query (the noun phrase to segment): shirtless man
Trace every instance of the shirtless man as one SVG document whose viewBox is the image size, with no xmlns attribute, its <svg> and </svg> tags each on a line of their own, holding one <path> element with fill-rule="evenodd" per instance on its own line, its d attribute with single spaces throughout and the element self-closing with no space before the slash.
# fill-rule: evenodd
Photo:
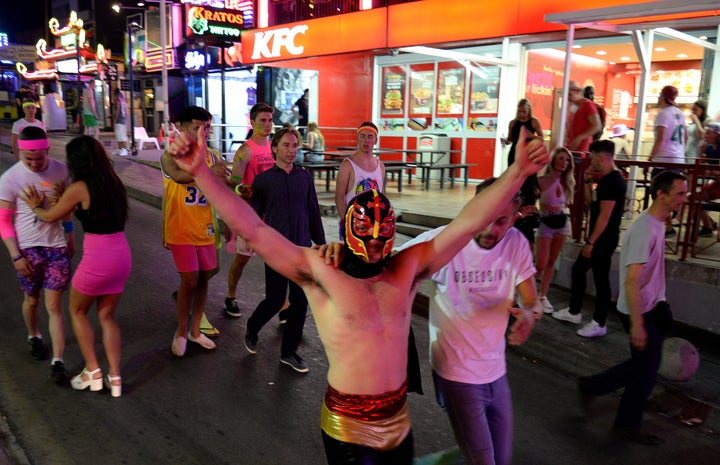
<svg viewBox="0 0 720 465">
<path fill-rule="evenodd" d="M 204 163 L 207 147 L 201 133 L 195 140 L 185 132 L 173 142 L 169 151 L 180 167 L 191 174 L 202 191 L 228 223 L 268 265 L 300 286 L 308 298 L 329 363 L 327 390 L 321 413 L 321 425 L 327 459 L 330 464 L 346 462 L 348 457 L 356 457 L 363 463 L 412 464 L 413 442 L 406 398 L 407 348 L 413 298 L 421 281 L 440 269 L 495 218 L 497 208 L 486 207 L 508 204 L 527 176 L 535 173 L 549 161 L 549 153 L 539 140 L 525 141 L 528 133 L 523 129 L 514 164 L 490 187 L 472 199 L 452 222 L 433 239 L 406 249 L 389 259 L 394 239 L 395 219 L 389 200 L 375 190 L 366 191 L 351 201 L 344 218 L 346 250 L 339 268 L 327 266 L 324 258 L 310 248 L 296 246 L 261 221 L 249 206 L 224 186 Z"/>
<path fill-rule="evenodd" d="M 257 103 L 250 109 L 250 118 L 253 132 L 251 137 L 242 144 L 234 156 L 231 183 L 239 194 L 248 200 L 251 195 L 251 186 L 256 175 L 261 173 L 273 167 L 276 163 L 271 150 L 271 144 L 268 138 L 273 130 L 273 108 L 265 103 Z M 245 267 L 252 255 L 252 251 L 247 247 L 244 239 L 238 236 L 235 240 L 235 256 L 230 266 L 228 274 L 228 287 L 225 302 L 225 311 L 228 316 L 237 318 L 241 316 L 239 307 L 236 299 L 238 282 Z"/>
<path fill-rule="evenodd" d="M 364 121 L 357 130 L 357 149 L 351 156 L 342 161 L 337 175 L 335 197 L 335 202 L 338 214 L 342 215 L 346 210 L 349 200 L 365 190 L 374 189 L 384 193 L 383 181 L 385 174 L 385 166 L 373 153 L 373 149 L 378 139 L 378 129 L 372 122 Z"/>
</svg>

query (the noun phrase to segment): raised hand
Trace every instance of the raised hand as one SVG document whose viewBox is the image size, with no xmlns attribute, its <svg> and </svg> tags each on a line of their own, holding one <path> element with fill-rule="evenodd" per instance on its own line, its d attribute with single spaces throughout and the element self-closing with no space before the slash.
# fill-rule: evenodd
<svg viewBox="0 0 720 465">
<path fill-rule="evenodd" d="M 201 126 L 195 136 L 186 131 L 181 132 L 173 141 L 170 145 L 167 152 L 170 156 L 174 158 L 179 168 L 194 176 L 206 165 L 205 161 L 207 154 L 207 140 L 205 136 L 205 132 Z"/>
<path fill-rule="evenodd" d="M 536 173 L 542 168 L 550 162 L 550 155 L 542 140 L 539 136 L 534 136 L 524 127 L 522 127 L 519 139 L 516 148 L 516 156 L 515 160 L 525 177 Z"/>
</svg>

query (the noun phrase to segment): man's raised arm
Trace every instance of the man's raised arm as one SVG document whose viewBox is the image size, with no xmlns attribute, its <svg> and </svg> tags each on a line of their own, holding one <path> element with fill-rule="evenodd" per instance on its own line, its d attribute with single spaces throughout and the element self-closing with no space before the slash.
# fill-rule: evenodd
<svg viewBox="0 0 720 465">
<path fill-rule="evenodd" d="M 168 154 L 176 161 L 178 167 L 192 175 L 203 194 L 229 227 L 246 240 L 249 246 L 270 266 L 279 273 L 294 281 L 298 281 L 303 273 L 310 274 L 308 255 L 304 249 L 293 244 L 276 231 L 263 223 L 250 205 L 225 186 L 205 163 L 207 148 L 207 141 L 200 128 L 196 138 L 184 132 L 173 141 L 168 150 Z"/>
<path fill-rule="evenodd" d="M 439 234 L 433 240 L 418 245 L 418 278 L 425 278 L 441 268 L 473 238 L 483 230 L 497 215 L 499 210 L 509 203 L 519 191 L 524 181 L 528 176 L 536 173 L 549 162 L 549 153 L 542 140 L 538 138 L 527 139 L 531 136 L 524 127 L 522 128 L 516 151 L 515 161 L 501 176 L 497 181 L 469 201 L 454 220 Z"/>
</svg>

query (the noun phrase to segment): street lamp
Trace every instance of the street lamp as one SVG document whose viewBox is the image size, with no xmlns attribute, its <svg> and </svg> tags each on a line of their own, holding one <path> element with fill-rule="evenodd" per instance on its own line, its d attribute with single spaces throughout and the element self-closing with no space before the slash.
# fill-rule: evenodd
<svg viewBox="0 0 720 465">
<path fill-rule="evenodd" d="M 128 16 L 126 19 L 126 26 L 128 37 L 128 68 L 130 104 L 129 106 L 130 116 L 130 132 L 131 140 L 130 149 L 132 155 L 137 155 L 137 149 L 135 145 L 134 128 L 135 121 L 134 120 L 134 71 L 133 61 L 134 56 L 132 44 L 132 38 L 133 30 L 142 29 L 139 23 L 132 18 L 140 14 Z"/>
</svg>

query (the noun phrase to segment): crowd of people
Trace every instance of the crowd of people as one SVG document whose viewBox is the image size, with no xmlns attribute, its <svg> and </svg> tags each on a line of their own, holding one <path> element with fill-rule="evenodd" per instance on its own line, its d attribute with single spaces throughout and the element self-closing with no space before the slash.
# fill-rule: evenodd
<svg viewBox="0 0 720 465">
<path fill-rule="evenodd" d="M 362 463 L 412 464 L 413 440 L 406 393 L 419 389 L 410 371 L 418 365 L 410 323 L 410 308 L 421 280 L 434 282 L 429 312 L 430 358 L 437 401 L 447 415 L 466 463 L 509 464 L 512 456 L 512 405 L 504 358 L 506 343 L 522 345 L 543 313 L 579 325 L 588 269 L 592 269 L 597 296 L 593 319 L 576 332 L 585 338 L 607 335 L 607 318 L 611 309 L 610 262 L 620 239 L 620 223 L 625 201 L 625 178 L 613 161 L 623 145 L 611 139 L 625 137 L 628 127 L 614 125 L 612 138 L 602 138 L 602 112 L 575 80 L 570 82 L 570 111 L 566 144 L 549 152 L 542 140 L 543 131 L 526 98 L 520 101 L 508 130 L 511 155 L 503 175 L 478 184 L 476 194 L 451 223 L 394 249 L 395 213 L 384 192 L 384 164 L 372 153 L 379 136 L 375 123 L 363 121 L 356 130 L 356 150 L 339 165 L 334 202 L 340 215 L 340 241 L 327 244 L 312 176 L 297 163 L 299 150 L 321 151 L 325 140 L 316 122 L 307 124 L 306 142 L 292 126 L 273 131 L 273 107 L 260 102 L 251 108 L 252 135 L 239 148 L 230 167 L 207 144 L 212 115 L 202 107 L 188 106 L 177 117 L 178 130 L 161 159 L 163 182 L 163 242 L 178 271 L 177 324 L 169 349 L 175 357 L 184 357 L 188 341 L 213 351 L 218 330 L 205 317 L 209 279 L 218 273 L 223 234 L 234 257 L 228 273 L 225 314 L 240 318 L 237 287 L 245 265 L 255 253 L 265 261 L 265 297 L 246 321 L 244 344 L 250 355 L 259 351 L 260 331 L 276 314 L 285 326 L 278 360 L 301 374 L 310 370 L 298 352 L 308 308 L 312 311 L 329 364 L 320 425 L 328 463 L 347 463 L 348 456 Z M 128 217 L 128 197 L 105 149 L 92 134 L 92 106 L 84 115 L 89 133 L 67 144 L 67 165 L 48 157 L 49 141 L 30 101 L 23 105 L 25 116 L 13 136 L 13 152 L 19 161 L 0 177 L 0 230 L 24 295 L 22 308 L 31 356 L 42 361 L 49 356 L 38 324 L 41 293 L 47 308 L 52 349 L 51 378 L 58 383 L 70 382 L 73 389 L 97 391 L 105 387 L 116 397 L 122 396 L 121 337 L 115 316 L 133 262 L 124 230 Z M 657 444 L 662 440 L 642 427 L 642 409 L 655 381 L 662 342 L 671 321 L 664 288 L 664 224 L 687 198 L 687 179 L 676 170 L 657 169 L 650 188 L 653 204 L 632 223 L 622 240 L 618 310 L 630 337 L 631 359 L 605 372 L 578 380 L 584 407 L 597 396 L 625 387 L 613 429 L 620 435 L 643 444 Z M 589 213 L 588 234 L 573 266 L 570 306 L 556 311 L 547 296 L 558 256 L 570 232 L 568 213 L 576 188 L 573 152 L 586 151 L 591 160 L 582 185 Z M 656 142 L 650 157 L 670 163 L 677 155 L 663 144 L 667 134 L 687 135 L 675 107 L 676 89 L 667 86 L 658 98 L 662 114 L 656 118 Z M 64 367 L 65 326 L 61 296 L 70 287 L 70 318 L 85 364 L 83 371 L 71 378 Z M 693 111 L 691 132 L 707 141 L 685 150 L 711 156 L 717 152 L 720 123 L 707 122 L 705 106 Z M 108 369 L 105 377 L 95 349 L 95 335 L 87 313 L 96 305 Z M 70 271 L 74 248 L 73 213 L 84 231 L 82 258 L 74 274 Z M 702 192 L 709 199 L 719 190 L 714 184 Z"/>
</svg>

